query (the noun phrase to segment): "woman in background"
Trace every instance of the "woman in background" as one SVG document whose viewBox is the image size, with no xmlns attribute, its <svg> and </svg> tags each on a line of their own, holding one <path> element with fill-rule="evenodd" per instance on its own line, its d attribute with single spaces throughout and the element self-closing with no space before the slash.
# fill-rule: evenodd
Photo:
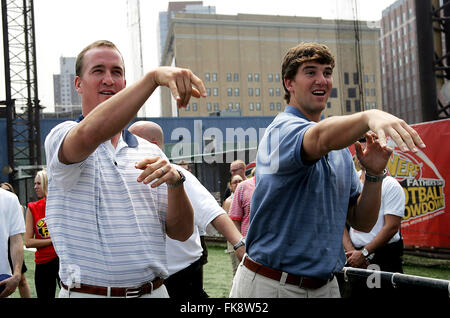
<svg viewBox="0 0 450 318">
<path fill-rule="evenodd" d="M 45 219 L 45 211 L 46 199 L 48 188 L 48 182 L 46 170 L 41 170 L 36 175 L 34 182 L 34 188 L 37 196 L 40 200 L 29 203 L 26 216 L 26 221 L 25 244 L 27 248 L 36 248 L 35 259 L 36 266 L 35 273 L 35 284 L 37 297 L 47 299 L 55 298 L 56 286 L 59 282 L 59 278 L 58 274 L 59 268 L 59 259 L 54 249 L 47 227 Z"/>
</svg>

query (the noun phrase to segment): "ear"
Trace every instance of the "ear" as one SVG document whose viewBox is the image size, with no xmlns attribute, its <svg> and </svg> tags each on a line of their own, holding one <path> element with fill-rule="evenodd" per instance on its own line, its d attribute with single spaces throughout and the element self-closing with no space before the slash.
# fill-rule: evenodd
<svg viewBox="0 0 450 318">
<path fill-rule="evenodd" d="M 293 79 L 285 78 L 283 79 L 284 83 L 284 84 L 287 90 L 291 93 L 292 93 L 293 85 L 293 81 L 294 81 Z"/>
<path fill-rule="evenodd" d="M 80 94 L 82 94 L 81 81 L 80 77 L 78 76 L 76 76 L 74 80 L 74 84 L 76 91 Z"/>
</svg>

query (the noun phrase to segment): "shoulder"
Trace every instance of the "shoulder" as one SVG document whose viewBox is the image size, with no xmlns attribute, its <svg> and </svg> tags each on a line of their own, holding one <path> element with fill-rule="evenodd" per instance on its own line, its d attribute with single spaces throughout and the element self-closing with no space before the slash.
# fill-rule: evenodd
<svg viewBox="0 0 450 318">
<path fill-rule="evenodd" d="M 402 190 L 402 186 L 400 184 L 396 179 L 391 176 L 386 176 L 383 181 L 382 187 L 386 189 L 397 190 Z"/>
</svg>

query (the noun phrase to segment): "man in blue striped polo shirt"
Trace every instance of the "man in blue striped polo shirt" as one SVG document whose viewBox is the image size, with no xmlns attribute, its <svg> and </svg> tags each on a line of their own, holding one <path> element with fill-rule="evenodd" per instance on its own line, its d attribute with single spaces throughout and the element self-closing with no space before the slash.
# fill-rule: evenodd
<svg viewBox="0 0 450 318">
<path fill-rule="evenodd" d="M 401 149 L 417 151 L 416 146 L 425 147 L 418 134 L 403 121 L 387 113 L 377 110 L 370 110 L 346 116 L 336 116 L 320 121 L 321 113 L 325 109 L 332 86 L 332 73 L 334 66 L 334 58 L 326 46 L 315 43 L 302 43 L 286 52 L 282 65 L 282 73 L 286 101 L 289 103 L 284 112 L 279 114 L 269 126 L 259 145 L 256 163 L 256 187 L 251 201 L 250 225 L 246 240 L 246 249 L 248 256 L 243 259 L 234 278 L 231 296 L 236 297 L 339 297 L 339 290 L 334 273 L 341 270 L 345 261 L 342 238 L 346 221 L 358 230 L 368 232 L 376 222 L 380 205 L 381 187 L 385 167 L 392 150 L 386 146 L 386 135 L 390 135 Z M 372 177 L 367 180 L 361 194 L 359 182 L 348 147 L 371 129 L 375 134 L 368 134 L 368 145 L 364 152 L 357 143 L 356 151 L 359 160 Z"/>
<path fill-rule="evenodd" d="M 168 274 L 165 247 L 165 235 L 177 240 L 186 240 L 193 232 L 193 211 L 183 186 L 184 176 L 171 166 L 163 152 L 155 145 L 144 140 L 139 140 L 123 128 L 136 116 L 139 109 L 159 85 L 169 87 L 179 107 L 186 107 L 191 96 L 202 97 L 207 95 L 203 83 L 188 69 L 161 67 L 149 72 L 132 86 L 126 88 L 125 69 L 122 56 L 114 44 L 108 41 L 97 41 L 85 48 L 77 57 L 75 85 L 77 92 L 81 95 L 83 119 L 79 122 L 67 121 L 55 127 L 46 138 L 45 147 L 48 167 L 49 189 L 46 211 L 47 223 L 55 249 L 60 259 L 60 274 L 62 285 L 60 297 L 169 297 L 162 281 Z"/>
</svg>

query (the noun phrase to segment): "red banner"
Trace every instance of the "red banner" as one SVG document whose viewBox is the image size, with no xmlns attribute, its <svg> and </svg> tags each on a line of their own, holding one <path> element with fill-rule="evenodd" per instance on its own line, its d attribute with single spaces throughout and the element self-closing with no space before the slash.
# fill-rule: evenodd
<svg viewBox="0 0 450 318">
<path fill-rule="evenodd" d="M 426 145 L 425 149 L 420 149 L 417 153 L 403 152 L 394 144 L 392 140 L 388 140 L 388 145 L 395 149 L 388 162 L 387 167 L 388 174 L 397 179 L 403 187 L 406 199 L 405 206 L 405 213 L 402 223 L 401 230 L 405 245 L 420 247 L 429 247 L 450 248 L 450 195 L 449 186 L 444 186 L 450 181 L 450 119 L 412 125 L 419 134 Z M 354 153 L 354 147 L 351 147 L 351 152 Z"/>
</svg>

